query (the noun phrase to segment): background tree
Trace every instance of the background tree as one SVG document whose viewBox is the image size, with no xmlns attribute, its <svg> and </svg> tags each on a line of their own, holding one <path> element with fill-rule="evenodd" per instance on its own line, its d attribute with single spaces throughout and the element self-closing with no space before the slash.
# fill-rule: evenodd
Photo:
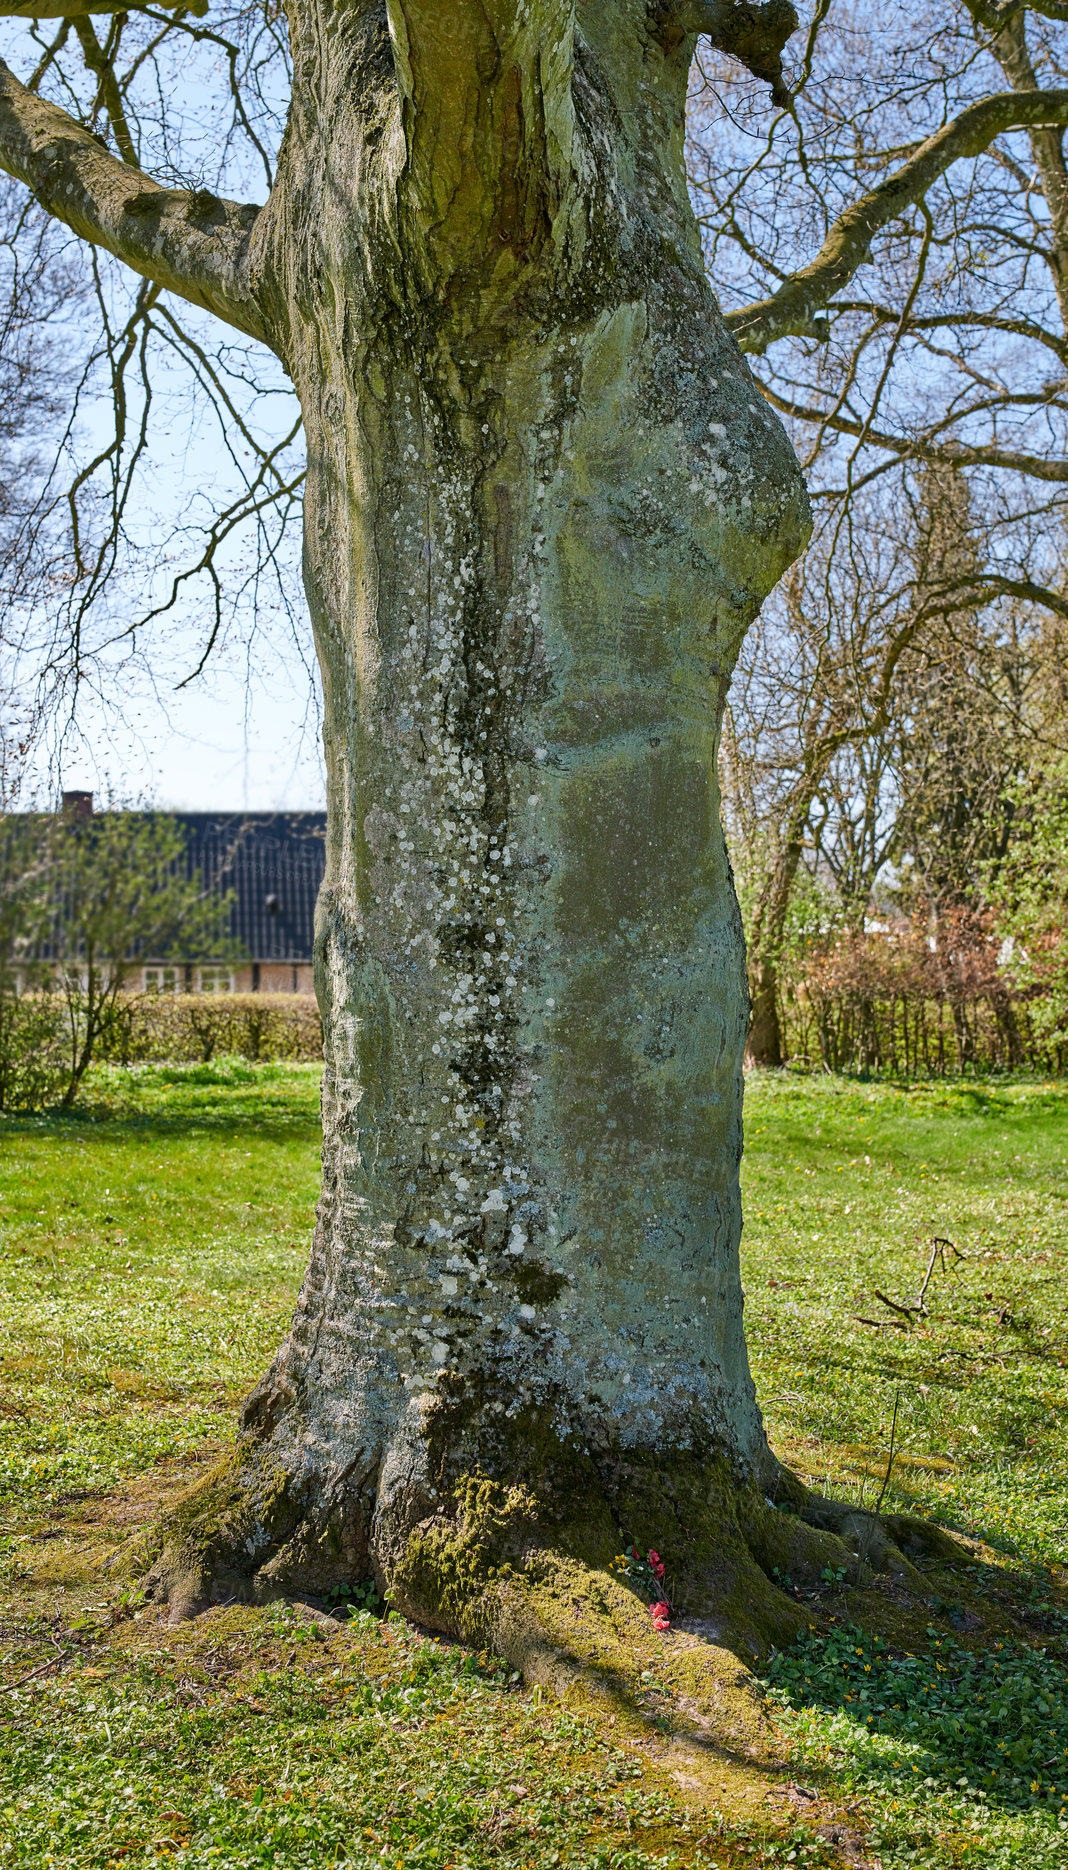
<svg viewBox="0 0 1068 1870">
<path fill-rule="evenodd" d="M 978 941 L 993 909 L 988 884 L 1020 829 L 1016 799 L 1023 778 L 1065 743 L 1068 726 L 1057 669 L 1063 624 L 1056 610 L 985 594 L 983 518 L 972 511 L 964 478 L 938 468 L 922 470 L 915 500 L 888 537 L 857 495 L 851 509 L 852 548 L 829 564 L 819 543 L 810 550 L 745 646 L 730 705 L 725 772 L 727 825 L 745 878 L 754 1014 L 748 1045 L 755 1063 L 779 1065 L 788 1051 L 783 1025 L 788 998 L 795 1023 L 813 955 L 829 943 L 860 941 L 868 918 L 926 917 L 935 946 Z M 921 998 L 937 983 L 918 950 L 912 976 L 899 955 L 895 973 L 902 990 Z M 1001 1021 L 1010 1059 L 1012 1015 L 1006 1000 Z"/>
<path fill-rule="evenodd" d="M 1053 1057 L 1061 1056 L 1068 1037 L 1068 813 L 1068 760 L 1062 752 L 1034 760 L 1030 770 L 1018 779 L 1009 797 L 1015 810 L 1014 836 L 1004 856 L 990 867 L 988 891 L 999 912 L 999 925 L 1004 933 L 1003 964 L 1008 981 L 1026 998 L 1031 1022 Z"/>
<path fill-rule="evenodd" d="M 70 1107 L 103 1041 L 115 1045 L 118 1027 L 135 1015 L 130 989 L 144 959 L 221 957 L 230 950 L 225 930 L 230 900 L 187 869 L 185 837 L 175 818 L 120 807 L 113 801 L 110 809 L 87 816 L 36 811 L 6 812 L 0 823 L 0 1107 L 37 1108 L 52 1104 Z"/>
<path fill-rule="evenodd" d="M 791 109 L 758 121 L 751 89 L 713 48 L 700 51 L 688 157 L 711 269 L 728 307 L 727 322 L 753 357 L 764 394 L 788 421 L 808 473 L 817 524 L 808 564 L 776 602 L 745 652 L 745 677 L 732 708 L 739 751 L 765 771 L 764 826 L 756 847 L 751 932 L 752 1056 L 778 1063 L 777 957 L 802 849 L 842 875 L 846 895 L 861 915 L 894 833 L 893 715 L 905 718 L 903 649 L 970 611 L 986 619 L 972 646 L 994 655 L 980 680 L 998 686 L 1002 629 L 1034 638 L 1042 615 L 1065 616 L 1060 567 L 1067 468 L 1064 423 L 1064 160 L 1059 126 L 987 135 L 995 115 L 1022 126 L 1033 103 L 1063 80 L 1066 41 L 1059 7 L 916 6 L 885 19 L 818 6 L 809 24 Z M 982 547 L 965 560 L 928 551 L 922 570 L 915 561 L 932 471 L 958 481 Z M 928 674 L 928 725 L 938 697 Z M 912 769 L 909 811 L 921 810 Z M 938 762 L 939 784 L 950 785 L 948 765 Z"/>
<path fill-rule="evenodd" d="M 838 551 L 834 536 L 824 531 L 789 576 L 744 648 L 730 700 L 726 821 L 749 877 L 750 912 L 747 926 L 752 1007 L 748 1052 L 753 1063 L 773 1067 L 783 1064 L 780 964 L 799 873 L 824 884 L 824 906 L 842 927 L 862 927 L 876 878 L 895 850 L 894 769 L 906 756 L 905 672 L 923 655 L 945 607 L 942 533 L 922 504 L 888 533 L 880 509 L 860 494 L 851 500 L 849 550 Z"/>
<path fill-rule="evenodd" d="M 131 977 L 145 959 L 222 957 L 230 951 L 225 931 L 231 898 L 216 894 L 198 872 L 189 873 L 185 861 L 185 837 L 177 821 L 168 815 L 119 808 L 113 800 L 108 809 L 83 818 L 74 812 L 38 820 L 38 835 L 45 852 L 52 916 L 47 947 L 51 991 L 63 1001 L 66 1032 L 66 1068 L 61 1104 L 72 1105 L 99 1046 L 127 1014 Z"/>
<path fill-rule="evenodd" d="M 825 534 L 791 573 L 744 648 L 728 711 L 725 820 L 737 862 L 747 878 L 749 971 L 752 1006 L 748 1051 L 753 1063 L 776 1068 L 783 1063 L 780 967 L 800 874 L 827 884 L 837 873 L 837 919 L 863 918 L 871 880 L 886 855 L 885 779 L 887 730 L 893 718 L 901 660 L 925 625 L 924 601 L 902 574 L 903 547 L 873 531 L 842 557 L 827 559 Z"/>
<path fill-rule="evenodd" d="M 41 835 L 41 820 L 35 815 L 11 810 L 18 800 L 24 745 L 13 732 L 0 730 L 0 1110 L 37 1109 L 54 1100 L 62 1080 L 63 1057 L 61 1011 L 53 999 L 40 993 L 44 968 L 40 956 L 50 931 L 51 906 L 47 844 Z"/>
<path fill-rule="evenodd" d="M 706 278 L 682 168 L 685 91 L 697 37 L 708 36 L 784 99 L 778 52 L 795 24 L 790 6 L 615 3 L 576 14 L 564 0 L 441 7 L 413 0 L 330 9 L 294 0 L 287 15 L 293 74 L 285 135 L 263 208 L 177 170 L 166 120 L 139 139 L 131 112 L 140 81 L 190 22 L 153 12 L 120 82 L 127 14 L 100 35 L 58 29 L 35 85 L 0 72 L 0 160 L 53 215 L 144 278 L 123 344 L 133 351 L 163 292 L 175 294 L 272 350 L 295 384 L 305 430 L 304 567 L 324 686 L 329 858 L 315 945 L 325 1039 L 323 1192 L 311 1264 L 288 1341 L 245 1410 L 238 1449 L 169 1526 L 153 1581 L 179 1613 L 212 1593 L 331 1585 L 373 1567 L 405 1609 L 546 1669 L 561 1647 L 603 1665 L 649 1628 L 602 1572 L 624 1531 L 664 1551 L 680 1608 L 719 1604 L 734 1641 L 797 1622 L 771 1571 L 845 1556 L 826 1526 L 837 1523 L 879 1561 L 886 1535 L 805 1494 L 769 1451 L 746 1367 L 738 1271 L 741 1056 L 745 1019 L 741 930 L 718 822 L 714 753 L 726 686 L 745 626 L 806 537 L 806 505 L 794 457 L 721 319 Z M 859 203 L 847 239 L 745 314 L 744 340 L 755 352 L 810 318 L 861 264 L 872 233 L 999 133 L 1068 121 L 1068 91 L 998 91 L 903 162 L 889 193 Z M 798 1504 L 788 1525 L 766 1494 Z"/>
</svg>

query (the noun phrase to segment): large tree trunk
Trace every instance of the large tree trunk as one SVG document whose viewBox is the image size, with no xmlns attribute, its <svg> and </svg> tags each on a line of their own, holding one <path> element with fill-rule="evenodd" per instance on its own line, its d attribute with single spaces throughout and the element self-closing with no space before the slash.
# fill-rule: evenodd
<svg viewBox="0 0 1068 1870">
<path fill-rule="evenodd" d="M 805 498 L 794 456 L 717 314 L 683 184 L 679 143 L 688 53 L 618 29 L 626 7 L 606 8 L 605 44 L 525 54 L 522 33 L 482 46 L 495 10 L 456 6 L 472 35 L 461 55 L 497 80 L 445 93 L 464 107 L 423 127 L 419 74 L 446 69 L 458 42 L 426 27 L 427 8 L 397 9 L 392 50 L 376 12 L 338 15 L 294 44 L 298 80 L 277 223 L 289 360 L 308 424 L 305 572 L 323 671 L 329 787 L 328 867 L 318 916 L 317 979 L 325 1033 L 323 1191 L 310 1267 L 287 1342 L 246 1408 L 236 1455 L 171 1524 L 154 1580 L 180 1610 L 220 1592 L 322 1589 L 371 1570 L 419 1617 L 523 1654 L 561 1639 L 550 1611 L 517 1610 L 518 1583 L 605 1563 L 629 1537 L 665 1550 L 679 1603 L 699 1608 L 726 1567 L 756 1617 L 756 1568 L 742 1550 L 737 1497 L 759 1504 L 764 1553 L 784 1551 L 762 1491 L 779 1485 L 747 1369 L 739 1272 L 742 1061 L 746 1008 L 742 933 L 719 821 L 715 754 L 724 693 L 746 623 L 805 537 Z M 407 72 L 408 96 L 397 114 L 394 60 Z"/>
<path fill-rule="evenodd" d="M 288 1474 L 331 1479 L 344 1468 L 374 1480 L 374 1553 L 382 1563 L 438 1501 L 440 1463 L 508 1473 L 533 1434 L 579 1443 L 598 1459 L 717 1446 L 753 1469 L 765 1451 L 744 1349 L 738 1264 L 744 973 L 739 919 L 719 823 L 715 752 L 724 689 L 749 612 L 798 540 L 796 475 L 780 434 L 761 420 L 746 368 L 721 333 L 703 283 L 684 274 L 612 280 L 618 301 L 487 346 L 480 331 L 449 333 L 415 360 L 382 353 L 350 360 L 343 433 L 313 433 L 306 566 L 325 670 L 331 830 L 318 942 L 318 980 L 326 1037 L 324 1193 L 312 1264 L 293 1334 L 252 1410 L 274 1416 Z M 481 352 L 468 397 L 456 395 L 457 349 Z"/>
</svg>

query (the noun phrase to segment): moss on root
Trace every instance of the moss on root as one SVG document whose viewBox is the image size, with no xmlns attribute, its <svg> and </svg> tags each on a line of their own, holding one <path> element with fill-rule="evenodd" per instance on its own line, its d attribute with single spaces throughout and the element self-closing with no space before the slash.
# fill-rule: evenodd
<svg viewBox="0 0 1068 1870">
<path fill-rule="evenodd" d="M 709 1735 L 755 1759 L 777 1749 L 749 1670 L 773 1646 L 791 1642 L 808 1619 L 796 1601 L 776 1581 L 776 1574 L 797 1584 L 814 1584 L 829 1570 L 862 1585 L 881 1569 L 922 1594 L 923 1580 L 873 1516 L 841 1511 L 810 1496 L 792 1476 L 783 1477 L 791 1511 L 779 1510 L 721 1454 L 704 1461 L 679 1455 L 669 1469 L 651 1460 L 619 1459 L 607 1487 L 603 1469 L 567 1495 L 554 1486 L 546 1499 L 531 1482 L 508 1487 L 483 1474 L 460 1478 L 440 1511 L 413 1531 L 389 1581 L 398 1607 L 417 1620 L 503 1655 L 511 1664 L 567 1700 L 598 1704 L 628 1721 L 648 1722 L 650 1695 L 671 1706 L 673 1727 L 707 1743 Z M 609 1567 L 628 1543 L 662 1555 L 673 1616 L 672 1635 L 667 1642 L 653 1626 L 647 1604 Z M 809 1521 L 820 1517 L 839 1520 L 839 1530 Z M 571 1454 L 571 1469 L 586 1464 Z"/>
<path fill-rule="evenodd" d="M 252 1476 L 236 1451 L 217 1463 L 190 1491 L 174 1504 L 133 1556 L 151 1566 L 144 1580 L 145 1595 L 168 1603 L 173 1623 L 215 1603 L 231 1600 L 260 1601 L 280 1592 L 264 1575 L 271 1556 L 303 1528 L 303 1515 L 291 1495 L 287 1474 L 276 1468 L 260 1467 Z"/>
<path fill-rule="evenodd" d="M 645 1733 L 658 1705 L 671 1709 L 672 1731 L 758 1759 L 776 1748 L 750 1670 L 771 1646 L 790 1643 L 807 1617 L 781 1581 L 810 1586 L 829 1572 L 862 1586 L 882 1569 L 921 1596 L 925 1585 L 898 1542 L 943 1557 L 944 1536 L 906 1520 L 882 1521 L 812 1495 L 784 1469 L 776 1482 L 777 1506 L 721 1452 L 676 1454 L 671 1463 L 627 1449 L 599 1455 L 527 1422 L 494 1455 L 493 1468 L 463 1469 L 443 1451 L 431 1466 L 438 1508 L 414 1524 L 385 1523 L 376 1537 L 375 1502 L 368 1494 L 339 1504 L 336 1493 L 321 1492 L 319 1511 L 298 1500 L 285 1475 L 267 1465 L 270 1443 L 244 1443 L 171 1509 L 155 1536 L 147 1594 L 169 1602 L 172 1621 L 220 1600 L 321 1593 L 374 1570 L 400 1611 L 422 1624 L 493 1652 L 564 1699 L 598 1707 Z M 673 1631 L 667 1640 L 653 1625 L 646 1600 L 611 1566 L 627 1545 L 661 1554 Z"/>
</svg>

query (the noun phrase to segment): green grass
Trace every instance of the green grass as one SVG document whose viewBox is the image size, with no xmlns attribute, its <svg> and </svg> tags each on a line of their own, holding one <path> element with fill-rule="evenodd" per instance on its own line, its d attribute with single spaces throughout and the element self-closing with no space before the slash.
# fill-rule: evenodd
<svg viewBox="0 0 1068 1870">
<path fill-rule="evenodd" d="M 98 1072 L 87 1113 L 0 1126 L 0 1865 L 109 1866 L 455 1866 L 455 1870 L 543 1870 L 543 1866 L 828 1865 L 842 1860 L 822 1821 L 845 1822 L 886 1870 L 980 1864 L 987 1870 L 1065 1870 L 1068 1865 L 1065 1564 L 1068 1522 L 1065 1240 L 1068 1086 L 1013 1084 L 900 1088 L 815 1079 L 757 1078 L 748 1086 L 744 1264 L 751 1357 L 776 1448 L 820 1489 L 872 1504 L 885 1485 L 895 1404 L 897 1419 L 885 1508 L 930 1514 L 967 1534 L 984 1563 L 939 1576 L 933 1604 L 890 1591 L 846 1591 L 835 1578 L 808 1596 L 808 1637 L 765 1669 L 797 1792 L 696 1811 L 669 1779 L 670 1755 L 540 1702 L 491 1662 L 359 1610 L 340 1625 L 295 1607 L 225 1609 L 172 1632 L 107 1583 L 98 1562 L 232 1434 L 237 1405 L 278 1344 L 305 1261 L 318 1179 L 317 1071 L 222 1062 L 211 1067 Z M 876 1294 L 908 1306 L 922 1284 L 932 1235 L 953 1241 L 909 1324 Z"/>
<path fill-rule="evenodd" d="M 26 1506 L 110 1486 L 165 1456 L 182 1457 L 231 1432 L 234 1408 L 266 1362 L 289 1320 L 295 1286 L 304 1268 L 317 1184 L 317 1067 L 258 1067 L 229 1062 L 217 1066 L 97 1073 L 94 1117 L 10 1121 L 0 1128 L 0 1315 L 0 1527 L 9 1538 Z M 120 1104 L 106 1117 L 100 1101 Z"/>
<path fill-rule="evenodd" d="M 743 1256 L 752 1365 L 774 1444 L 819 1485 L 872 1505 L 885 1475 L 895 1398 L 899 1398 L 894 1467 L 885 1508 L 924 1512 L 1038 1564 L 1063 1564 L 1068 1553 L 1068 1294 L 1065 1277 L 1068 1194 L 1068 1085 L 943 1084 L 908 1088 L 819 1080 L 761 1079 L 749 1083 L 743 1184 L 746 1217 Z M 916 1300 L 935 1236 L 952 1241 L 961 1254 L 936 1265 L 926 1299 L 928 1313 L 909 1328 L 876 1294 L 904 1304 Z"/>
<path fill-rule="evenodd" d="M 132 1654 L 113 1644 L 105 1665 L 51 1680 L 38 1694 L 0 1768 L 0 1796 L 16 1820 L 2 1861 L 35 1866 L 139 1861 L 170 1853 L 183 1865 L 377 1866 L 520 1865 L 532 1860 L 629 1870 L 678 1857 L 655 1847 L 669 1820 L 687 1822 L 667 1799 L 644 1787 L 642 1767 L 625 1759 L 586 1723 L 508 1693 L 508 1679 L 485 1660 L 422 1637 L 396 1618 L 384 1623 L 362 1612 L 340 1637 L 288 1604 L 260 1612 L 238 1608 Z"/>
<path fill-rule="evenodd" d="M 831 1080 L 759 1077 L 748 1087 L 744 1265 L 752 1364 L 775 1448 L 819 1490 L 871 1506 L 885 1492 L 884 1509 L 933 1516 L 1004 1559 L 954 1581 L 936 1616 L 888 1617 L 870 1593 L 849 1593 L 813 1609 L 813 1630 L 803 1646 L 773 1661 L 767 1678 L 795 1747 L 799 1771 L 814 1768 L 844 1796 L 860 1795 L 870 1843 L 887 1867 L 979 1863 L 986 1869 L 1066 1870 L 1068 1859 L 1067 1615 L 1062 1607 L 1068 1539 L 1068 1309 L 1065 1224 L 1068 1213 L 1068 1087 L 1057 1084 L 947 1084 L 906 1088 Z M 936 1262 L 921 1315 L 891 1309 L 916 1303 L 935 1237 L 955 1244 Z M 852 1630 L 851 1618 L 886 1631 L 878 1654 Z"/>
</svg>

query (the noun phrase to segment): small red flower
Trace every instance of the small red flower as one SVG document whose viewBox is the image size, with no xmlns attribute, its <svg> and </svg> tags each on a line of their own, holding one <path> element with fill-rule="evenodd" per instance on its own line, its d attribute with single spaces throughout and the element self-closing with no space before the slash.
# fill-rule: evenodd
<svg viewBox="0 0 1068 1870">
<path fill-rule="evenodd" d="M 666 1601 L 659 1601 L 652 1604 L 649 1608 L 654 1627 L 659 1632 L 666 1632 L 670 1627 L 670 1607 Z"/>
<path fill-rule="evenodd" d="M 658 1581 L 662 1581 L 664 1575 L 665 1567 L 663 1562 L 655 1550 L 648 1551 L 648 1559 L 651 1570 Z"/>
</svg>

